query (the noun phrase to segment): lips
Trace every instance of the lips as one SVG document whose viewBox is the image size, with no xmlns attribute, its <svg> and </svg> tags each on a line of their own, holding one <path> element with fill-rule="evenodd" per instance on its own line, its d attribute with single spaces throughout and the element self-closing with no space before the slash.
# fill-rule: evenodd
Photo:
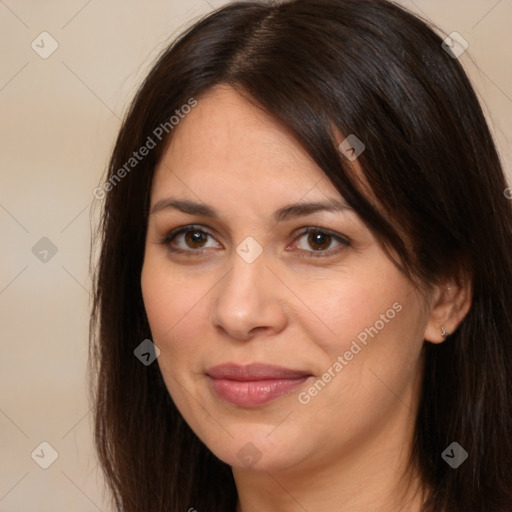
<svg viewBox="0 0 512 512">
<path fill-rule="evenodd" d="M 304 371 L 269 365 L 254 363 L 247 365 L 226 364 L 211 368 L 206 373 L 209 378 L 212 390 L 218 397 L 227 402 L 240 407 L 256 407 L 288 394 L 302 384 L 311 374 Z"/>
</svg>

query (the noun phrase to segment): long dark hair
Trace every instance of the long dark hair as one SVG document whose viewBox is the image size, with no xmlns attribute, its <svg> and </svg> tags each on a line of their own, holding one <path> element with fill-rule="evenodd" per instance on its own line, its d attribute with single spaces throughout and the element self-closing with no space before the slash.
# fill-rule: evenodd
<svg viewBox="0 0 512 512">
<path fill-rule="evenodd" d="M 96 273 L 91 329 L 91 367 L 95 373 L 95 437 L 100 460 L 117 508 L 123 512 L 204 510 L 222 512 L 235 511 L 237 495 L 230 467 L 216 458 L 189 428 L 171 400 L 157 364 L 145 366 L 134 356 L 134 349 L 151 334 L 143 304 L 140 284 L 152 175 L 174 128 L 169 122 L 175 111 L 220 83 L 229 85 L 289 127 L 333 184 L 356 211 L 407 276 L 427 287 L 449 276 L 472 280 L 473 306 L 455 333 L 442 344 L 425 344 L 425 369 L 413 448 L 413 462 L 428 490 L 424 512 L 512 511 L 512 301 L 512 209 L 503 192 L 506 186 L 499 158 L 477 98 L 458 60 L 443 49 L 442 38 L 423 22 L 400 7 L 383 0 L 294 0 L 274 5 L 253 2 L 233 3 L 203 18 L 164 51 L 137 93 L 121 128 L 109 166 L 99 238 L 101 249 Z M 365 179 L 378 203 L 374 205 L 350 171 L 350 163 L 337 148 L 335 130 L 346 136 L 354 133 L 367 147 L 359 158 Z M 440 455 L 455 440 L 469 453 L 468 460 L 453 470 Z M 146 144 L 150 136 L 157 145 L 131 167 L 126 166 L 134 152 Z M 167 122 L 164 139 L 155 138 L 155 129 Z"/>
</svg>

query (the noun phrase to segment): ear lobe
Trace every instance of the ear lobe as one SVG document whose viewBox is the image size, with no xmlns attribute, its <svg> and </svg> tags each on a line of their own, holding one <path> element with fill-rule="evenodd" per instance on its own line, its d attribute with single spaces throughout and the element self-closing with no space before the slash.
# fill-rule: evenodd
<svg viewBox="0 0 512 512">
<path fill-rule="evenodd" d="M 456 330 L 469 311 L 472 303 L 472 287 L 470 279 L 466 279 L 459 282 L 452 281 L 436 286 L 432 296 L 430 307 L 430 316 L 424 332 L 424 339 L 432 343 L 441 343 Z"/>
</svg>

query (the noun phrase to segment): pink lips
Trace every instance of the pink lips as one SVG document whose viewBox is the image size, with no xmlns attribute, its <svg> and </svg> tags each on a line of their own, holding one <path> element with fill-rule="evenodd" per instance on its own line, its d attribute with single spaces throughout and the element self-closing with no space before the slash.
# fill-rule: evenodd
<svg viewBox="0 0 512 512">
<path fill-rule="evenodd" d="M 306 380 L 312 374 L 302 371 L 268 365 L 254 363 L 247 365 L 226 364 L 214 367 L 207 371 L 213 390 L 220 398 L 234 405 L 245 407 L 256 407 L 278 398 L 292 391 Z"/>
</svg>

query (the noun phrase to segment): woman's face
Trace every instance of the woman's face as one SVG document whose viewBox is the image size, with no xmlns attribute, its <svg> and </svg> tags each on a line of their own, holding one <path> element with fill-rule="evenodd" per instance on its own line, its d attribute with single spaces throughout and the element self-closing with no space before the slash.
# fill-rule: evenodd
<svg viewBox="0 0 512 512">
<path fill-rule="evenodd" d="M 429 314 L 424 298 L 390 261 L 373 236 L 289 131 L 229 88 L 212 89 L 178 125 L 154 177 L 142 279 L 144 301 L 154 342 L 161 351 L 158 363 L 172 399 L 191 428 L 218 457 L 237 469 L 278 470 L 315 468 L 322 464 L 340 464 L 358 450 L 373 454 L 400 446 L 412 435 L 422 367 L 420 355 Z"/>
</svg>

